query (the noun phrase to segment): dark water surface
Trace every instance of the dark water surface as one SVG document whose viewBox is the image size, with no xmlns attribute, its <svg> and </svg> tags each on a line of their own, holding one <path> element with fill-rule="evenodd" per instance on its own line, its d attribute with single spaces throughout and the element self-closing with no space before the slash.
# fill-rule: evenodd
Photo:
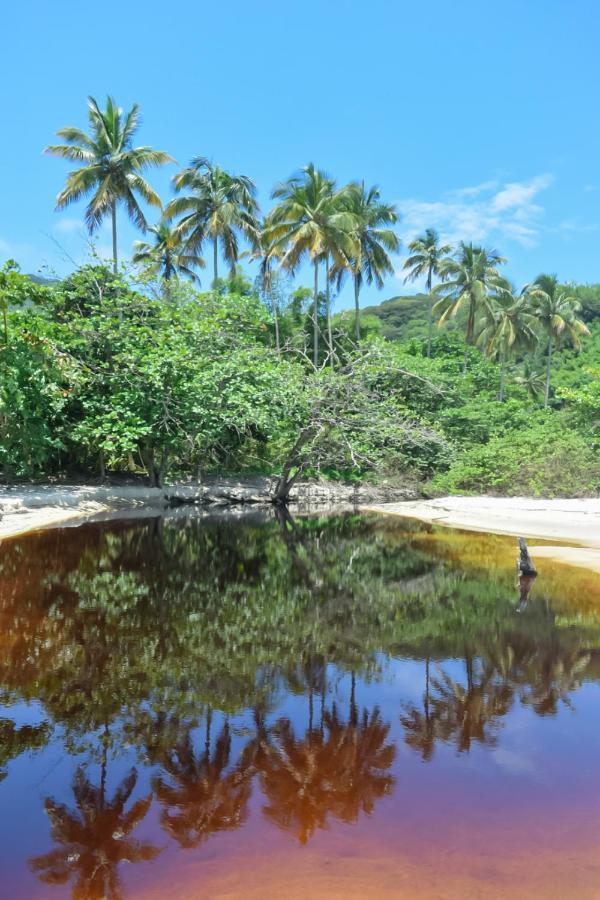
<svg viewBox="0 0 600 900">
<path fill-rule="evenodd" d="M 600 897 L 600 578 L 547 560 L 528 597 L 520 597 L 515 581 L 515 539 L 445 530 L 402 520 L 351 516 L 280 521 L 268 518 L 194 518 L 125 521 L 52 530 L 0 545 L 0 898 L 398 897 Z"/>
</svg>

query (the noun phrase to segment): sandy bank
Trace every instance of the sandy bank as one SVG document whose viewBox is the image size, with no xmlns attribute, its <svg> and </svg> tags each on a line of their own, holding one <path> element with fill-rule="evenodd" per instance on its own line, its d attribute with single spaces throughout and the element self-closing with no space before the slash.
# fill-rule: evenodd
<svg viewBox="0 0 600 900">
<path fill-rule="evenodd" d="M 200 483 L 191 482 L 166 486 L 162 489 L 146 487 L 142 484 L 120 485 L 62 485 L 18 486 L 0 489 L 0 540 L 48 527 L 71 523 L 75 520 L 133 514 L 148 515 L 180 505 L 190 505 L 211 510 L 215 507 L 237 509 L 246 506 L 268 508 L 275 489 L 276 479 L 266 476 L 257 476 L 241 478 L 214 476 Z M 368 503 L 378 503 L 389 500 L 401 500 L 415 496 L 415 491 L 409 488 L 363 485 L 357 486 L 321 481 L 297 482 L 291 494 L 292 508 L 301 513 L 314 509 L 352 508 Z"/>
<path fill-rule="evenodd" d="M 519 535 L 551 541 L 568 542 L 579 546 L 529 546 L 532 556 L 547 557 L 573 565 L 585 567 L 600 572 L 600 499 L 552 499 L 473 497 L 446 497 L 437 499 L 384 504 L 365 507 L 370 511 L 418 519 L 438 525 L 498 534 Z"/>
</svg>

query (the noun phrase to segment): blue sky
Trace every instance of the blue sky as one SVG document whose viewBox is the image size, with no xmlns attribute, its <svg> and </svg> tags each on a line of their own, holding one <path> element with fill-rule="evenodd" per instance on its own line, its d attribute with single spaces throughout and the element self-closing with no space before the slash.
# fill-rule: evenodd
<svg viewBox="0 0 600 900">
<path fill-rule="evenodd" d="M 170 152 L 183 166 L 193 155 L 204 155 L 257 181 L 261 203 L 268 207 L 271 186 L 310 160 L 343 182 L 355 178 L 379 184 L 384 200 L 397 203 L 403 217 L 399 229 L 404 242 L 431 224 L 448 238 L 481 241 L 508 256 L 506 274 L 519 284 L 548 269 L 564 280 L 600 281 L 600 56 L 597 49 L 600 6 L 595 0 L 459 0 L 421 4 L 390 0 L 307 0 L 301 3 L 231 0 L 226 4 L 200 2 L 82 3 L 78 0 L 22 0 L 3 9 L 0 79 L 5 127 L 0 170 L 0 260 L 13 255 L 27 272 L 48 265 L 62 274 L 87 255 L 81 205 L 56 214 L 53 203 L 68 168 L 64 162 L 41 155 L 59 126 L 86 125 L 86 96 L 112 94 L 123 107 L 138 101 L 144 118 L 138 141 Z M 400 257 L 396 262 L 399 276 L 390 278 L 382 292 L 365 291 L 365 301 L 410 291 L 402 282 Z M 152 183 L 166 200 L 175 166 L 151 175 Z M 120 251 L 126 256 L 136 233 L 120 214 Z M 97 236 L 100 252 L 111 252 L 108 227 Z M 337 302 L 339 308 L 351 304 L 349 287 Z"/>
</svg>

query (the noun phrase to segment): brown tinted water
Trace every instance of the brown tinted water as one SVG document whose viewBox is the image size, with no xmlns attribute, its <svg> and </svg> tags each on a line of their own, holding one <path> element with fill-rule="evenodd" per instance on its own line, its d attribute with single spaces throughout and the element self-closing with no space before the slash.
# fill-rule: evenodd
<svg viewBox="0 0 600 900">
<path fill-rule="evenodd" d="M 282 521 L 268 516 L 243 519 L 178 518 L 118 522 L 52 530 L 3 544 L 0 553 L 0 897 L 25 898 L 600 897 L 600 577 L 546 560 L 528 599 L 521 598 L 515 581 L 515 539 L 452 531 L 400 520 L 352 516 Z"/>
</svg>

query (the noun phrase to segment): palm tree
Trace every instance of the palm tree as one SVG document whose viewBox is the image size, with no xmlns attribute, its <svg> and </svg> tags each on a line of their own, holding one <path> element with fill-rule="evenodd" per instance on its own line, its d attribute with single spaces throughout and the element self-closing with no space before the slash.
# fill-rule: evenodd
<svg viewBox="0 0 600 900">
<path fill-rule="evenodd" d="M 444 260 L 450 253 L 452 249 L 450 245 L 440 245 L 438 232 L 432 228 L 428 228 L 423 234 L 409 243 L 408 247 L 410 254 L 404 264 L 407 274 L 404 282 L 413 281 L 425 275 L 428 295 L 428 333 L 427 358 L 431 357 L 431 351 L 433 320 L 432 310 L 433 306 L 432 285 L 434 276 L 439 276 L 441 266 Z"/>
<path fill-rule="evenodd" d="M 444 281 L 435 288 L 435 293 L 441 295 L 441 299 L 434 304 L 434 312 L 441 312 L 440 324 L 444 323 L 448 318 L 456 316 L 463 308 L 467 307 L 467 317 L 463 371 L 466 375 L 469 346 L 474 342 L 476 315 L 489 293 L 508 286 L 506 280 L 501 277 L 497 267 L 506 260 L 494 251 L 461 242 L 454 257 L 448 257 L 441 261 L 439 268 L 439 274 Z"/>
<path fill-rule="evenodd" d="M 150 226 L 149 230 L 154 236 L 153 243 L 137 240 L 134 244 L 133 263 L 145 266 L 151 271 L 157 273 L 166 283 L 181 275 L 188 277 L 193 281 L 199 281 L 198 275 L 194 272 L 194 268 L 205 268 L 205 261 L 201 256 L 187 251 L 180 234 L 175 230 L 171 228 L 166 220 L 162 219 L 157 225 Z"/>
<path fill-rule="evenodd" d="M 272 307 L 274 321 L 276 348 L 278 355 L 280 351 L 279 311 L 276 293 L 274 289 L 273 270 L 273 263 L 282 257 L 283 251 L 269 233 L 266 220 L 262 221 L 253 240 L 253 248 L 250 254 L 250 258 L 259 261 L 259 276 L 261 288 L 264 299 L 269 301 Z"/>
<path fill-rule="evenodd" d="M 351 255 L 346 258 L 344 266 L 338 271 L 338 285 L 345 271 L 352 275 L 354 286 L 355 314 L 355 333 L 357 341 L 360 341 L 360 290 L 365 282 L 371 285 L 374 281 L 379 289 L 383 286 L 385 274 L 393 274 L 394 269 L 388 254 L 399 250 L 400 242 L 392 227 L 399 219 L 395 205 L 381 203 L 379 189 L 375 185 L 367 190 L 363 182 L 349 185 L 344 196 L 344 206 L 354 219 L 351 249 Z"/>
<path fill-rule="evenodd" d="M 317 368 L 319 356 L 319 330 L 318 319 L 319 285 L 318 273 L 320 262 L 326 262 L 329 350 L 332 355 L 331 325 L 329 295 L 330 259 L 336 270 L 344 265 L 345 258 L 352 255 L 352 231 L 354 220 L 344 207 L 347 189 L 335 190 L 335 182 L 311 163 L 289 179 L 275 188 L 271 196 L 279 202 L 267 217 L 267 239 L 282 252 L 282 266 L 293 272 L 304 257 L 309 256 L 314 268 L 313 312 L 313 364 Z"/>
<path fill-rule="evenodd" d="M 549 406 L 552 355 L 554 346 L 569 340 L 578 350 L 581 345 L 581 336 L 591 333 L 584 322 L 575 315 L 581 308 L 579 301 L 560 288 L 556 276 L 541 274 L 532 285 L 526 287 L 525 291 L 531 295 L 537 318 L 548 338 L 546 360 L 546 378 L 544 396 L 544 409 Z"/>
<path fill-rule="evenodd" d="M 76 879 L 72 896 L 97 900 L 117 900 L 121 896 L 120 883 L 117 868 L 120 862 L 152 861 L 161 851 L 152 845 L 130 837 L 131 833 L 145 817 L 151 804 L 151 794 L 134 802 L 127 812 L 125 808 L 137 781 L 137 772 L 133 768 L 116 790 L 112 801 L 107 801 L 103 782 L 100 788 L 93 785 L 80 766 L 76 771 L 72 787 L 77 809 L 73 811 L 49 798 L 45 802 L 45 809 L 51 823 L 52 838 L 60 846 L 43 855 L 31 859 L 29 865 L 44 883 L 63 886 L 72 878 Z"/>
<path fill-rule="evenodd" d="M 144 169 L 175 161 L 166 153 L 146 146 L 132 147 L 132 140 L 140 124 L 139 107 L 135 103 L 126 116 L 109 95 L 105 110 L 101 110 L 93 97 L 88 98 L 89 135 L 79 128 L 70 126 L 60 129 L 56 134 L 67 143 L 47 146 L 44 152 L 84 165 L 69 173 L 64 189 L 58 194 L 56 208 L 61 209 L 94 192 L 85 212 L 85 221 L 91 235 L 110 213 L 112 225 L 113 263 L 115 274 L 117 270 L 117 234 L 116 213 L 117 203 L 123 203 L 132 222 L 143 231 L 147 230 L 146 219 L 137 199 L 137 195 L 151 205 L 161 209 L 161 200 L 141 174 Z"/>
<path fill-rule="evenodd" d="M 532 349 L 537 339 L 535 316 L 531 310 L 530 299 L 526 293 L 516 297 L 510 289 L 500 288 L 497 292 L 486 297 L 484 304 L 484 312 L 477 341 L 490 358 L 497 358 L 500 366 L 500 379 L 498 399 L 503 402 L 505 394 L 505 381 L 506 365 L 510 355 L 518 349 Z"/>
<path fill-rule="evenodd" d="M 248 176 L 231 174 L 203 157 L 198 157 L 174 177 L 173 184 L 177 192 L 188 192 L 174 198 L 166 207 L 165 217 L 169 219 L 181 216 L 176 225 L 176 232 L 185 240 L 186 252 L 199 255 L 206 240 L 211 240 L 213 245 L 213 274 L 215 283 L 218 278 L 218 258 L 219 246 L 233 273 L 239 256 L 239 234 L 251 239 L 255 239 L 258 227 L 255 216 L 259 208 L 255 198 L 256 189 L 253 181 Z"/>
<path fill-rule="evenodd" d="M 545 376 L 544 372 L 537 369 L 534 365 L 531 360 L 525 359 L 523 363 L 522 371 L 515 377 L 515 382 L 523 386 L 531 399 L 536 400 L 544 393 L 545 383 Z"/>
</svg>

